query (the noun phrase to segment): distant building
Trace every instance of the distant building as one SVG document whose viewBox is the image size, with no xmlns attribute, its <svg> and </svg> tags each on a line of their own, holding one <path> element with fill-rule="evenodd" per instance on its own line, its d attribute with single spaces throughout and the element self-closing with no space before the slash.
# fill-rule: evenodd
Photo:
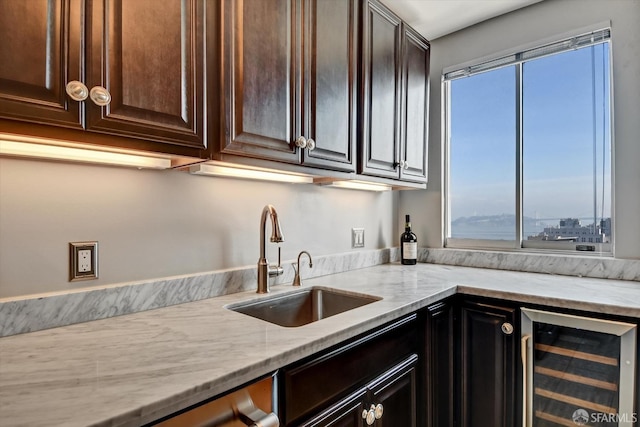
<svg viewBox="0 0 640 427">
<path fill-rule="evenodd" d="M 573 218 L 560 219 L 558 226 L 545 227 L 543 231 L 536 235 L 526 237 L 529 240 L 555 241 L 566 241 L 580 243 L 610 243 L 611 229 L 611 218 L 601 220 L 597 225 L 591 224 L 587 226 L 582 226 L 579 219 Z"/>
</svg>

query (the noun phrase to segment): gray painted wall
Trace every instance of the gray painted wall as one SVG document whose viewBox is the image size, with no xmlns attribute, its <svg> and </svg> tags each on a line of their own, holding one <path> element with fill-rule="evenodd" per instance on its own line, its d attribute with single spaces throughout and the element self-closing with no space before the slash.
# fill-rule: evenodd
<svg viewBox="0 0 640 427">
<path fill-rule="evenodd" d="M 429 185 L 426 191 L 401 193 L 399 200 L 399 213 L 412 213 L 412 224 L 423 247 L 442 247 L 443 238 L 442 233 L 443 212 L 442 197 L 443 173 L 441 126 L 441 77 L 443 69 L 562 34 L 604 21 L 611 21 L 613 66 L 614 102 L 615 234 L 615 256 L 619 258 L 640 259 L 640 24 L 640 0 L 547 0 L 484 22 L 444 37 L 431 41 L 431 93 L 429 167 Z M 403 217 L 399 215 L 399 224 Z"/>
<path fill-rule="evenodd" d="M 222 269 L 256 264 L 259 257 L 259 225 L 262 208 L 270 202 L 278 211 L 285 239 L 282 245 L 283 260 L 293 260 L 303 248 L 317 256 L 351 251 L 351 227 L 365 227 L 365 250 L 394 246 L 392 239 L 397 192 L 376 193 L 305 185 L 285 184 L 194 176 L 179 171 L 155 171 L 12 159 L 0 160 L 0 298 L 55 291 L 67 292 L 75 289 Z M 68 241 L 99 240 L 99 280 L 68 283 Z M 271 262 L 277 261 L 277 245 L 268 243 L 268 257 Z"/>
</svg>

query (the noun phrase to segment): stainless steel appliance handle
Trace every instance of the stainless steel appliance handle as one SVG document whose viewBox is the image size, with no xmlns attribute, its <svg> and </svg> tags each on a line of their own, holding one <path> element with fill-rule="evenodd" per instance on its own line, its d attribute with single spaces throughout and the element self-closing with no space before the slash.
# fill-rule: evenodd
<svg viewBox="0 0 640 427">
<path fill-rule="evenodd" d="M 279 419 L 276 414 L 272 412 L 268 414 L 256 407 L 252 399 L 247 393 L 242 400 L 237 402 L 237 408 L 239 417 L 242 422 L 248 426 L 253 427 L 279 427 Z"/>
<path fill-rule="evenodd" d="M 522 414 L 522 427 L 527 427 L 528 411 L 527 413 L 528 405 L 528 342 L 531 337 L 532 336 L 528 334 L 521 337 L 521 353 L 523 380 L 522 379 L 523 388 L 522 399 L 523 397 Z"/>
</svg>

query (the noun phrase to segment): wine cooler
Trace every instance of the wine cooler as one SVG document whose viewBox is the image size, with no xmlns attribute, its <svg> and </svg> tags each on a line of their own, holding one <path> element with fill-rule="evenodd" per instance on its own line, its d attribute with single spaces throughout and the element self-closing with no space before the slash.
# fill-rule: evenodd
<svg viewBox="0 0 640 427">
<path fill-rule="evenodd" d="M 631 324 L 521 308 L 523 380 L 523 427 L 579 426 L 584 425 L 604 427 L 632 427 L 637 420 L 634 405 L 634 396 L 636 372 L 636 325 Z"/>
</svg>

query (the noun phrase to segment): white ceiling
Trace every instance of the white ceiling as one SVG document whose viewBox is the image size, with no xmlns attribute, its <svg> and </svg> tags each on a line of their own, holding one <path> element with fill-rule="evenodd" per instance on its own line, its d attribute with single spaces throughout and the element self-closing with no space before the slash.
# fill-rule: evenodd
<svg viewBox="0 0 640 427">
<path fill-rule="evenodd" d="M 381 0 L 385 4 L 422 35 L 431 40 L 467 27 L 480 22 L 529 5 L 542 0 Z"/>
</svg>

